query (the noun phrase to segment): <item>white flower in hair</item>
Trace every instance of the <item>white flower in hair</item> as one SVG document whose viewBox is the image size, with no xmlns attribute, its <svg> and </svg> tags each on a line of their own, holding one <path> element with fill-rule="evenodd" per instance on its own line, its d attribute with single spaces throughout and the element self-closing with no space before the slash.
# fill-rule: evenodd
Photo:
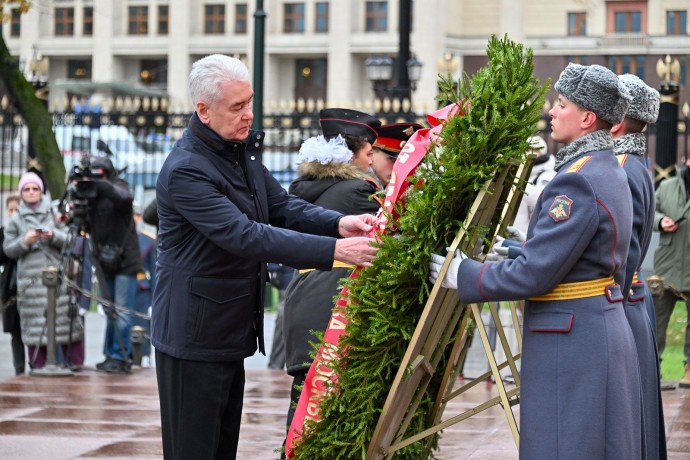
<svg viewBox="0 0 690 460">
<path fill-rule="evenodd" d="M 327 164 L 331 162 L 340 162 L 345 163 L 351 161 L 353 156 L 352 151 L 348 147 L 346 142 L 341 135 L 327 141 L 322 134 L 318 136 L 310 138 L 304 141 L 299 151 L 301 162 L 306 162 L 317 161 L 322 164 Z"/>
</svg>

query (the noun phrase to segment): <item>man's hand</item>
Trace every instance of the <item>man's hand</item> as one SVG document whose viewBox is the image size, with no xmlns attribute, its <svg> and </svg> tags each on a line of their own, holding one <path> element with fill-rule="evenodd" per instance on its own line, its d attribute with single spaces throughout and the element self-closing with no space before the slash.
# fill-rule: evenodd
<svg viewBox="0 0 690 460">
<path fill-rule="evenodd" d="M 511 239 L 519 242 L 522 243 L 526 241 L 526 234 L 522 231 L 516 227 L 512 226 L 508 226 L 506 229 L 507 236 Z"/>
<path fill-rule="evenodd" d="M 336 240 L 334 259 L 346 263 L 362 267 L 367 267 L 372 265 L 372 261 L 376 255 L 378 248 L 371 245 L 375 240 L 367 237 L 350 237 Z"/>
<path fill-rule="evenodd" d="M 460 264 L 463 260 L 467 258 L 466 255 L 459 250 L 456 250 L 454 257 L 451 261 L 445 276 L 442 282 L 442 287 L 457 290 L 457 277 Z M 432 253 L 430 257 L 430 282 L 435 283 L 440 273 L 443 264 L 445 260 L 445 257 Z"/>
<path fill-rule="evenodd" d="M 664 217 L 663 217 L 660 223 L 661 229 L 665 232 L 669 233 L 673 233 L 677 231 L 679 227 L 679 224 L 674 221 L 674 220 L 667 216 L 666 216 Z"/>
<path fill-rule="evenodd" d="M 372 229 L 376 222 L 376 217 L 370 214 L 363 214 L 361 215 L 350 215 L 342 217 L 339 222 L 338 232 L 343 238 L 356 237 L 362 237 L 367 236 Z"/>
</svg>

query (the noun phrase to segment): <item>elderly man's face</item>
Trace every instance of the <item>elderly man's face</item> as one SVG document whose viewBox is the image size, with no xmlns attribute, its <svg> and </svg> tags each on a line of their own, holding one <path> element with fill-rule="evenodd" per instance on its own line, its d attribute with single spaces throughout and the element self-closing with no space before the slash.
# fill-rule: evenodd
<svg viewBox="0 0 690 460">
<path fill-rule="evenodd" d="M 247 138 L 254 118 L 252 107 L 254 93 L 250 81 L 231 81 L 222 83 L 219 88 L 220 97 L 216 103 L 210 105 L 204 101 L 197 101 L 197 113 L 202 122 L 206 124 L 225 140 L 243 141 Z"/>
</svg>

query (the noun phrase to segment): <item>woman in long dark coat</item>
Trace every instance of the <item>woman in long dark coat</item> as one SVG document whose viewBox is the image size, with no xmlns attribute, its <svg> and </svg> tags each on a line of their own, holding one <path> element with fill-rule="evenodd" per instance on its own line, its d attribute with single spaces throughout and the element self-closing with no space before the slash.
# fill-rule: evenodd
<svg viewBox="0 0 690 460">
<path fill-rule="evenodd" d="M 368 213 L 375 214 L 381 206 L 373 197 L 377 190 L 376 182 L 370 171 L 373 155 L 373 146 L 380 123 L 376 118 L 353 110 L 339 109 L 325 109 L 320 112 L 323 135 L 304 142 L 300 150 L 302 161 L 298 170 L 300 176 L 290 185 L 289 192 L 313 204 L 348 215 Z M 312 331 L 325 331 L 334 303 L 334 298 L 342 289 L 342 279 L 350 276 L 354 267 L 337 263 L 330 271 L 300 270 L 287 288 L 284 311 L 284 326 L 287 373 L 294 377 L 287 423 L 289 428 L 294 412 L 293 406 L 299 401 L 300 392 L 294 388 L 302 386 L 312 361 L 312 342 L 318 342 L 318 338 Z"/>
</svg>

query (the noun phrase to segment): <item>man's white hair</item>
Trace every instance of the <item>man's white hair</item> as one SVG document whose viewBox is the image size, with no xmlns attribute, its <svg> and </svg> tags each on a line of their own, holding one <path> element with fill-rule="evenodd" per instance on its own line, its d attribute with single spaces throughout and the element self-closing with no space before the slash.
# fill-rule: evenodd
<svg viewBox="0 0 690 460">
<path fill-rule="evenodd" d="M 221 83 L 235 81 L 249 81 L 249 72 L 245 64 L 236 58 L 220 54 L 214 54 L 205 57 L 195 62 L 192 66 L 189 78 L 189 89 L 192 101 L 195 107 L 198 101 L 203 101 L 210 105 L 214 105 L 220 99 L 220 92 L 219 87 Z"/>
</svg>

